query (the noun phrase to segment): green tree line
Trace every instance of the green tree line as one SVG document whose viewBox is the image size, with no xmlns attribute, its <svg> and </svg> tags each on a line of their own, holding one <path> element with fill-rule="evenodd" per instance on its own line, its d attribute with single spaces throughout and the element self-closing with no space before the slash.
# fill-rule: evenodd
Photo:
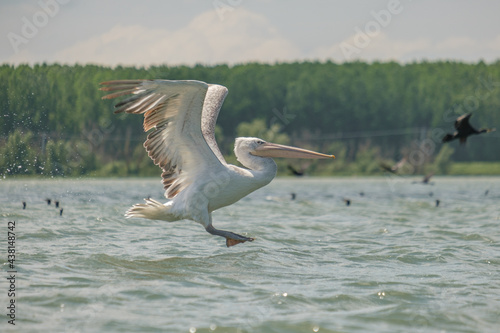
<svg viewBox="0 0 500 333">
<path fill-rule="evenodd" d="M 158 171 L 148 158 L 142 146 L 146 135 L 142 132 L 141 117 L 133 115 L 113 115 L 113 105 L 116 101 L 100 100 L 104 93 L 98 90 L 100 82 L 117 79 L 192 79 L 225 85 L 229 92 L 218 119 L 217 137 L 223 153 L 233 162 L 232 145 L 235 136 L 251 135 L 332 153 L 338 157 L 331 165 L 314 163 L 310 168 L 322 174 L 355 172 L 364 173 L 380 173 L 379 161 L 394 162 L 405 156 L 410 160 L 407 173 L 424 172 L 429 166 L 445 174 L 448 161 L 500 161 L 500 136 L 498 131 L 474 137 L 463 147 L 456 142 L 444 145 L 439 140 L 445 133 L 454 131 L 453 122 L 461 114 L 472 112 L 471 124 L 476 127 L 500 127 L 500 61 L 489 64 L 482 62 L 474 64 L 444 61 L 401 64 L 393 62 L 375 63 L 354 62 L 339 64 L 331 62 L 306 62 L 269 64 L 251 63 L 232 66 L 155 66 L 147 68 L 44 64 L 34 65 L 0 65 L 0 175 L 24 174 L 71 175 L 93 174 L 98 175 L 156 175 Z M 286 162 L 280 162 L 280 171 L 286 170 Z"/>
</svg>

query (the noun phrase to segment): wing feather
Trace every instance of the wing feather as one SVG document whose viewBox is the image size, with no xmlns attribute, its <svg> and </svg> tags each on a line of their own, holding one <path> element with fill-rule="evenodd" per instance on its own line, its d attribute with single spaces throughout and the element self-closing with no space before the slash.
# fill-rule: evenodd
<svg viewBox="0 0 500 333">
<path fill-rule="evenodd" d="M 207 143 L 222 164 L 226 164 L 226 162 L 218 147 L 215 137 L 215 129 L 217 118 L 228 91 L 228 90 L 225 86 L 211 84 L 208 88 L 204 103 L 202 114 L 202 132 Z"/>
<path fill-rule="evenodd" d="M 458 130 L 462 130 L 468 127 L 470 127 L 469 120 L 470 116 L 471 118 L 472 113 L 467 114 L 463 115 L 456 119 L 455 124 L 455 128 Z"/>
<path fill-rule="evenodd" d="M 131 96 L 115 104 L 115 113 L 121 113 L 144 114 L 144 120 L 143 126 L 146 133 L 152 129 L 143 145 L 152 161 L 162 169 L 162 180 L 167 198 L 172 198 L 192 184 L 197 177 L 203 177 L 204 171 L 225 165 L 225 161 L 216 143 L 214 133 L 217 116 L 227 93 L 227 88 L 216 85 L 209 85 L 200 81 L 140 80 L 120 80 L 103 82 L 100 89 L 111 93 L 102 97 L 105 99 L 110 99 L 127 95 Z"/>
</svg>

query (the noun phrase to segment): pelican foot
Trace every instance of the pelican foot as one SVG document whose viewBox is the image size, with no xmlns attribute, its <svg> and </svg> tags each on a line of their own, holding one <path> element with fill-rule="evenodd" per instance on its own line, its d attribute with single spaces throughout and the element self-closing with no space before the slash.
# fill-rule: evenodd
<svg viewBox="0 0 500 333">
<path fill-rule="evenodd" d="M 228 247 L 233 246 L 237 244 L 246 242 L 247 241 L 254 241 L 254 238 L 242 237 L 244 236 L 237 235 L 243 238 L 245 239 L 237 239 L 226 237 L 226 246 Z"/>
<path fill-rule="evenodd" d="M 228 247 L 233 246 L 237 244 L 247 242 L 245 241 L 250 241 L 250 242 L 254 240 L 254 238 L 247 237 L 231 232 L 223 230 L 221 230 L 215 229 L 211 224 L 206 227 L 206 231 L 213 235 L 221 236 L 225 238 L 226 238 L 226 246 Z"/>
</svg>

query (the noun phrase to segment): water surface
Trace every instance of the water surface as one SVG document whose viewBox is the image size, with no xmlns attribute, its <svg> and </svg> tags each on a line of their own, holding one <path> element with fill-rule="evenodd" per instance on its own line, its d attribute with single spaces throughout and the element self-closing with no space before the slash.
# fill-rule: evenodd
<svg viewBox="0 0 500 333">
<path fill-rule="evenodd" d="M 215 227 L 255 237 L 256 241 L 226 248 L 224 239 L 210 235 L 199 225 L 188 220 L 174 223 L 124 218 L 123 213 L 133 204 L 148 196 L 162 201 L 160 179 L 0 180 L 0 233 L 6 249 L 7 221 L 16 221 L 17 312 L 16 326 L 8 325 L 6 316 L 0 317 L 0 330 L 24 332 L 498 332 L 500 325 L 500 178 L 470 177 L 434 178 L 435 185 L 412 184 L 413 178 L 282 178 L 233 205 L 213 213 Z M 8 306 L 7 284 L 4 279 L 0 286 L 0 307 Z M 46 198 L 59 201 L 64 213 L 45 202 Z M 2 262 L 6 262 L 6 250 L 2 251 Z M 22 201 L 26 201 L 28 209 L 22 210 Z M 351 199 L 348 207 L 343 199 Z M 8 266 L 4 264 L 5 277 Z"/>
</svg>

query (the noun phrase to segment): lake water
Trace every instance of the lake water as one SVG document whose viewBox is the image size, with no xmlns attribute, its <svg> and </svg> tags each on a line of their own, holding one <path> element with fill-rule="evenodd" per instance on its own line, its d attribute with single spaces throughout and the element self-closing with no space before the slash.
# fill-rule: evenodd
<svg viewBox="0 0 500 333">
<path fill-rule="evenodd" d="M 500 177 L 434 177 L 434 185 L 412 184 L 417 178 L 381 177 L 377 178 L 281 178 L 237 203 L 213 213 L 214 226 L 257 238 L 254 242 L 226 248 L 224 238 L 210 235 L 193 221 L 167 222 L 123 218 L 123 214 L 130 206 L 148 196 L 162 201 L 161 179 L 102 179 L 0 180 L 0 246 L 4 268 L 0 286 L 0 332 L 15 332 L 499 332 L 500 326 Z M 7 253 L 8 221 L 15 221 L 16 317 L 15 326 L 8 324 L 9 287 Z M 54 206 L 54 200 L 59 200 L 63 215 Z M 47 205 L 45 198 L 52 198 L 52 205 Z M 352 200 L 348 207 L 343 198 Z M 28 206 L 22 210 L 22 201 Z"/>
</svg>

